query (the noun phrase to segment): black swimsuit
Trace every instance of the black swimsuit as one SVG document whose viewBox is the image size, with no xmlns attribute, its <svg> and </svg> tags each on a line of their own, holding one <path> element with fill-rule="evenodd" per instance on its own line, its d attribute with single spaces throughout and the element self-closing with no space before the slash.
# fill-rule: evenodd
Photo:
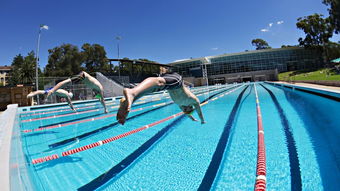
<svg viewBox="0 0 340 191">
<path fill-rule="evenodd" d="M 182 76 L 181 77 L 178 73 L 172 72 L 174 73 L 165 73 L 160 75 L 160 77 L 163 77 L 165 79 L 166 83 L 164 86 L 160 87 L 159 91 L 168 90 L 176 89 L 182 87 L 183 83 Z"/>
</svg>

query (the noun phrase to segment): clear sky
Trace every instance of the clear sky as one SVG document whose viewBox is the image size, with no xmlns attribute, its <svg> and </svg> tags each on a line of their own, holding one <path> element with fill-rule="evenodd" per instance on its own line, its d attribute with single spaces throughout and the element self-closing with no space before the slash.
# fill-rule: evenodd
<svg viewBox="0 0 340 191">
<path fill-rule="evenodd" d="M 315 13 L 320 13 L 328 16 L 327 7 L 322 4 L 322 0 L 174 0 L 29 0 L 0 0 L 0 65 L 11 65 L 14 56 L 20 53 L 25 56 L 32 50 L 36 51 L 39 25 L 44 24 L 49 25 L 49 30 L 42 31 L 40 51 L 40 64 L 43 68 L 48 62 L 48 50 L 67 42 L 76 45 L 80 48 L 85 43 L 97 43 L 104 46 L 109 58 L 117 58 L 117 43 L 116 36 L 121 36 L 120 45 L 120 57 L 127 57 L 131 59 L 144 58 L 166 64 L 175 60 L 238 52 L 255 49 L 251 44 L 252 39 L 261 38 L 267 41 L 271 47 L 278 48 L 282 45 L 296 45 L 298 37 L 304 37 L 304 33 L 297 29 L 295 25 L 298 17 L 306 16 Z M 340 37 L 336 35 L 332 40 L 339 41 Z"/>
</svg>

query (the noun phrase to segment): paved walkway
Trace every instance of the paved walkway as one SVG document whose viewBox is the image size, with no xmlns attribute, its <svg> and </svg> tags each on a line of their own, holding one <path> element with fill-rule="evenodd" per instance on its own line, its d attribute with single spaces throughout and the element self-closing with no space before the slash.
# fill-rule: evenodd
<svg viewBox="0 0 340 191">
<path fill-rule="evenodd" d="M 314 88 L 327 90 L 340 93 L 340 87 L 328 86 L 314 84 L 306 83 L 290 83 L 282 81 L 278 81 L 274 82 L 273 80 L 273 83 L 280 83 L 287 84 L 296 85 L 304 87 L 307 87 Z"/>
</svg>

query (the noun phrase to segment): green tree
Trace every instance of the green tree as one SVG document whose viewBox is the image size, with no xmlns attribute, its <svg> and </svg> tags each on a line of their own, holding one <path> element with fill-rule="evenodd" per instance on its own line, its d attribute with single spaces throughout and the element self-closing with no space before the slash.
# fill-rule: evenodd
<svg viewBox="0 0 340 191">
<path fill-rule="evenodd" d="M 22 66 L 21 67 L 20 80 L 21 78 L 22 83 L 27 84 L 32 84 L 34 80 L 35 76 L 35 71 L 37 62 L 36 61 L 35 54 L 32 50 L 24 59 L 24 62 Z"/>
<path fill-rule="evenodd" d="M 335 29 L 336 34 L 339 34 L 340 32 L 340 1 L 338 0 L 323 0 L 323 3 L 328 6 L 331 6 L 328 8 L 329 14 L 331 16 L 329 16 L 331 24 L 332 24 Z"/>
<path fill-rule="evenodd" d="M 327 52 L 327 57 L 328 57 L 327 61 L 334 60 L 332 59 L 340 58 L 340 43 L 332 42 L 330 42 L 326 44 L 324 50 L 325 48 L 325 52 Z"/>
<path fill-rule="evenodd" d="M 24 57 L 20 54 L 16 56 L 13 59 L 11 66 L 12 68 L 11 77 L 9 81 L 10 86 L 11 85 L 15 85 L 21 83 L 20 77 L 21 69 L 21 68 L 24 62 Z"/>
<path fill-rule="evenodd" d="M 251 43 L 252 43 L 252 45 L 256 47 L 256 50 L 265 49 L 271 49 L 271 48 L 265 40 L 261 39 L 257 38 L 259 39 L 253 39 Z"/>
<path fill-rule="evenodd" d="M 86 71 L 90 73 L 99 72 L 105 73 L 110 72 L 111 69 L 106 56 L 106 52 L 103 46 L 96 44 L 90 45 L 89 43 L 85 43 L 82 47 L 82 52 L 81 52 L 83 60 L 82 63 L 83 63 L 83 67 L 85 67 Z"/>
<path fill-rule="evenodd" d="M 20 54 L 14 57 L 12 64 L 12 72 L 10 82 L 11 85 L 24 84 L 33 84 L 34 79 L 35 75 L 35 71 L 36 63 L 35 53 L 32 51 L 25 57 L 24 57 Z"/>
<path fill-rule="evenodd" d="M 69 76 L 77 74 L 84 69 L 80 66 L 83 60 L 82 54 L 79 51 L 78 47 L 74 45 L 68 44 L 64 44 L 59 47 L 56 47 L 52 49 L 48 49 L 49 53 L 48 63 L 45 68 L 45 72 L 46 76 L 58 76 L 60 77 L 65 76 Z"/>
<path fill-rule="evenodd" d="M 329 18 L 321 18 L 324 16 L 320 14 L 314 14 L 307 16 L 298 18 L 296 24 L 297 28 L 302 30 L 305 32 L 306 36 L 303 40 L 303 38 L 299 38 L 298 40 L 301 46 L 307 47 L 315 47 L 325 45 L 323 44 L 328 43 L 330 38 L 332 37 L 334 29 L 331 24 Z"/>
</svg>

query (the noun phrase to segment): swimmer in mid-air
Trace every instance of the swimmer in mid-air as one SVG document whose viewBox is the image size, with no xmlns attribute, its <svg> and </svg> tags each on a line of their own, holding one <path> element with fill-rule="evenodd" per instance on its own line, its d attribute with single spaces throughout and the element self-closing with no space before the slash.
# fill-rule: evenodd
<svg viewBox="0 0 340 191">
<path fill-rule="evenodd" d="M 95 97 L 99 99 L 103 106 L 106 114 L 108 111 L 106 107 L 104 98 L 103 93 L 103 87 L 98 80 L 87 73 L 83 71 L 81 73 L 74 77 L 66 79 L 66 80 L 60 82 L 55 86 L 48 92 L 47 98 L 53 93 L 60 88 L 65 85 L 72 82 L 73 83 L 81 82 L 85 84 L 85 85 L 93 90 L 96 95 Z"/>
<path fill-rule="evenodd" d="M 199 99 L 187 88 L 183 84 L 182 76 L 176 73 L 164 73 L 157 77 L 150 77 L 146 79 L 138 85 L 132 89 L 126 88 L 123 90 L 124 98 L 121 99 L 120 106 L 116 117 L 119 123 L 124 124 L 129 113 L 131 108 L 132 103 L 147 93 L 158 91 L 168 90 L 169 95 L 172 99 L 188 117 L 194 121 L 198 121 L 192 115 L 192 111 L 196 110 L 200 118 L 202 124 L 206 123 L 205 122 L 201 109 Z"/>
<path fill-rule="evenodd" d="M 62 99 L 64 99 L 66 100 L 73 111 L 76 111 L 71 101 L 72 97 L 73 97 L 73 93 L 71 92 L 69 92 L 63 89 L 58 89 L 58 90 L 54 92 L 54 94 Z M 27 98 L 31 98 L 37 95 L 47 95 L 52 88 L 45 90 L 39 90 L 32 92 L 30 92 L 27 96 Z"/>
</svg>

